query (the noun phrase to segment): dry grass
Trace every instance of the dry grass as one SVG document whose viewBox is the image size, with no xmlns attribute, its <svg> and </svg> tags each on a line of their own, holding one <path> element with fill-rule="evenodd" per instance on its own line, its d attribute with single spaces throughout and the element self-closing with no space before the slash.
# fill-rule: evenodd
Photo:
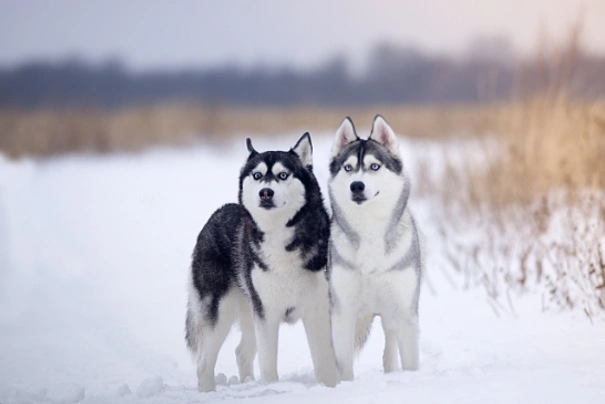
<svg viewBox="0 0 605 404">
<path fill-rule="evenodd" d="M 432 187 L 441 197 L 444 218 L 442 231 L 447 242 L 443 253 L 464 276 L 467 282 L 483 285 L 497 308 L 503 298 L 510 301 L 512 292 L 538 288 L 543 291 L 543 307 L 580 308 L 591 318 L 605 314 L 605 104 L 600 102 L 585 102 L 571 101 L 563 95 L 538 97 L 526 102 L 500 106 L 489 119 L 488 135 L 476 139 L 481 146 L 468 155 L 464 163 L 450 161 L 443 179 L 433 183 Z M 477 169 L 476 159 L 481 162 L 482 169 Z"/>
<path fill-rule="evenodd" d="M 309 107 L 284 108 L 204 107 L 189 105 L 164 105 L 164 106 L 133 108 L 111 112 L 94 110 L 77 110 L 57 111 L 45 110 L 29 112 L 15 111 L 0 111 L 0 151 L 11 157 L 33 156 L 38 157 L 77 152 L 103 153 L 107 152 L 140 150 L 148 146 L 189 144 L 193 142 L 220 142 L 232 135 L 245 133 L 278 134 L 291 131 L 334 131 L 345 116 L 349 115 L 357 122 L 370 123 L 377 112 L 385 114 L 394 127 L 406 128 L 406 135 L 422 137 L 435 137 L 455 133 L 476 133 L 484 130 L 487 124 L 486 117 L 490 108 L 478 106 L 450 106 L 446 107 L 426 106 L 409 107 L 405 106 L 378 106 L 374 108 L 331 108 Z"/>
<path fill-rule="evenodd" d="M 491 120 L 491 130 L 500 145 L 497 151 L 487 156 L 489 164 L 485 172 L 468 172 L 473 193 L 468 196 L 475 201 L 487 201 L 499 205 L 522 202 L 531 202 L 537 197 L 555 189 L 577 190 L 596 189 L 605 189 L 605 103 L 569 101 L 565 96 L 559 96 L 553 99 L 541 97 L 528 102 L 514 104 L 497 112 Z"/>
</svg>

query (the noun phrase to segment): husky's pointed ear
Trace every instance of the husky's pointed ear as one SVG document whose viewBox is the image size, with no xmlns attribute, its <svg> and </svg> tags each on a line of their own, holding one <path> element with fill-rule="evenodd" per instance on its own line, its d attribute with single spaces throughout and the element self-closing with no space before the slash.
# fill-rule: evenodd
<svg viewBox="0 0 605 404">
<path fill-rule="evenodd" d="M 352 121 L 348 116 L 342 122 L 336 132 L 336 136 L 332 148 L 332 156 L 335 157 L 344 147 L 350 143 L 359 139 L 356 132 L 354 125 Z"/>
<path fill-rule="evenodd" d="M 381 144 L 387 148 L 390 152 L 396 156 L 399 154 L 399 145 L 398 140 L 395 134 L 384 118 L 380 115 L 376 115 L 372 126 L 372 130 L 369 138 Z"/>
<path fill-rule="evenodd" d="M 305 132 L 297 142 L 291 149 L 300 159 L 304 167 L 312 166 L 312 160 L 313 148 L 309 132 Z"/>
<path fill-rule="evenodd" d="M 246 147 L 250 154 L 248 158 L 249 159 L 254 155 L 258 153 L 254 148 L 252 144 L 252 142 L 250 138 L 247 138 L 246 141 Z"/>
</svg>

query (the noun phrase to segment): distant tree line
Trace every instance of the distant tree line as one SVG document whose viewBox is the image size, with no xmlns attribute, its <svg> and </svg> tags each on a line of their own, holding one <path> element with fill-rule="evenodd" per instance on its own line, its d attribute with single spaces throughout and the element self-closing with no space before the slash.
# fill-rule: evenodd
<svg viewBox="0 0 605 404">
<path fill-rule="evenodd" d="M 552 59 L 521 60 L 504 44 L 478 43 L 465 57 L 431 55 L 416 49 L 387 44 L 378 45 L 370 52 L 364 73 L 352 76 L 349 64 L 344 57 L 335 57 L 316 69 L 301 71 L 290 68 L 257 68 L 245 69 L 233 66 L 175 71 L 129 72 L 120 61 L 114 60 L 98 65 L 92 65 L 76 60 L 68 60 L 60 63 L 34 62 L 15 67 L 0 69 L 0 107 L 29 109 L 45 107 L 78 107 L 109 108 L 170 102 L 194 102 L 209 105 L 262 105 L 271 106 L 320 105 L 366 105 L 380 103 L 467 103 L 503 100 L 523 96 L 540 91 L 564 89 L 574 96 L 594 98 L 605 94 L 605 57 L 578 54 Z"/>
</svg>

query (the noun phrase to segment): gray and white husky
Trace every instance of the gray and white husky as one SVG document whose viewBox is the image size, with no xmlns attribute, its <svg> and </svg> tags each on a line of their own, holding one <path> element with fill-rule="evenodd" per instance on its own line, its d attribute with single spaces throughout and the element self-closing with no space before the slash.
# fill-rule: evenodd
<svg viewBox="0 0 605 404">
<path fill-rule="evenodd" d="M 239 185 L 239 204 L 226 204 L 214 213 L 199 234 L 192 258 L 188 308 L 186 320 L 186 341 L 197 362 L 198 386 L 200 391 L 211 391 L 215 389 L 214 371 L 218 353 L 233 324 L 238 321 L 242 334 L 236 353 L 240 379 L 254 378 L 253 364 L 258 345 L 261 380 L 268 382 L 277 380 L 278 331 L 281 322 L 303 321 L 317 378 L 327 386 L 336 386 L 338 378 L 330 330 L 328 285 L 326 277 L 327 255 L 330 225 L 318 183 L 312 171 L 312 144 L 309 134 L 305 133 L 290 151 L 270 151 L 259 153 L 253 147 L 251 141 L 247 138 L 248 158 L 240 172 Z"/>
<path fill-rule="evenodd" d="M 332 150 L 330 169 L 329 190 L 333 213 L 331 231 L 329 277 L 333 341 L 340 378 L 344 380 L 352 380 L 354 376 L 353 367 L 355 348 L 360 348 L 367 338 L 374 315 L 380 316 L 385 336 L 383 363 L 385 373 L 398 370 L 398 355 L 403 369 L 416 370 L 419 363 L 418 334 L 418 306 L 422 265 L 420 242 L 415 222 L 407 206 L 411 183 L 404 170 L 396 135 L 384 119 L 378 115 L 374 120 L 371 133 L 367 140 L 358 138 L 352 121 L 347 117 L 338 128 Z"/>
</svg>

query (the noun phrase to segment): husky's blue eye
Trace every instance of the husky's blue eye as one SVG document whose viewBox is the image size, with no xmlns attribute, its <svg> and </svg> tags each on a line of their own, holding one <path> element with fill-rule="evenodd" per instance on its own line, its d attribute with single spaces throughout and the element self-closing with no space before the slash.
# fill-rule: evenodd
<svg viewBox="0 0 605 404">
<path fill-rule="evenodd" d="M 352 170 L 354 168 L 349 164 L 348 164 L 344 166 L 344 170 L 348 172 Z"/>
<path fill-rule="evenodd" d="M 253 172 L 253 178 L 256 180 L 260 180 L 258 179 L 262 178 L 262 174 L 259 172 L 255 172 L 254 174 Z"/>
<path fill-rule="evenodd" d="M 287 179 L 289 175 L 285 172 L 282 172 L 278 174 L 279 179 L 281 180 L 285 180 Z"/>
<path fill-rule="evenodd" d="M 371 164 L 370 168 L 375 171 L 377 171 L 380 167 L 380 165 L 376 163 L 372 163 L 374 164 Z"/>
</svg>

